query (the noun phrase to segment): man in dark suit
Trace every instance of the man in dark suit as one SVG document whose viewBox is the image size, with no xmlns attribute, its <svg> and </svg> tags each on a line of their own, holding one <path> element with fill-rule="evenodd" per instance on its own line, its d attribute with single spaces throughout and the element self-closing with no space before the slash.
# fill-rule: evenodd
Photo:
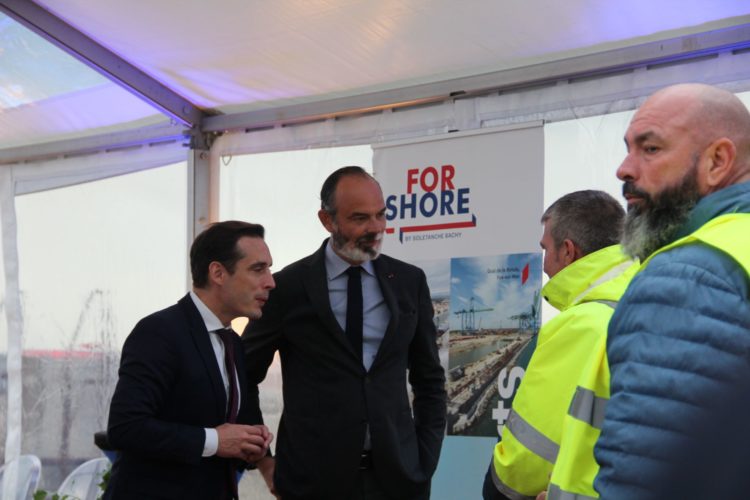
<svg viewBox="0 0 750 500">
<path fill-rule="evenodd" d="M 445 427 L 446 398 L 444 373 L 439 361 L 431 299 L 423 270 L 379 253 L 385 226 L 385 202 L 378 182 L 360 167 L 344 167 L 330 175 L 322 187 L 319 219 L 331 235 L 318 251 L 274 274 L 279 287 L 271 293 L 263 318 L 251 322 L 243 334 L 250 393 L 257 399 L 257 385 L 264 377 L 276 350 L 280 351 L 284 404 L 275 459 L 268 455 L 257 464 L 267 481 L 283 500 L 304 499 L 428 499 L 430 480 L 437 464 Z M 414 394 L 412 405 L 407 388 L 407 375 Z"/>
<path fill-rule="evenodd" d="M 237 498 L 237 472 L 265 455 L 272 436 L 265 427 L 248 425 L 251 399 L 247 393 L 241 341 L 230 329 L 231 319 L 243 316 L 258 318 L 271 290 L 275 285 L 270 271 L 271 257 L 263 238 L 263 226 L 236 221 L 227 221 L 211 225 L 195 239 L 190 254 L 193 290 L 175 305 L 150 315 L 138 322 L 123 346 L 119 377 L 110 408 L 108 436 L 111 445 L 119 451 L 104 499 L 170 499 L 221 500 Z"/>
</svg>

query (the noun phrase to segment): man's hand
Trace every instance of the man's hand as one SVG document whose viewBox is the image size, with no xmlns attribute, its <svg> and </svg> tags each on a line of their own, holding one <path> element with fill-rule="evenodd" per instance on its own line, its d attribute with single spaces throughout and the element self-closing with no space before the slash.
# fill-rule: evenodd
<svg viewBox="0 0 750 500">
<path fill-rule="evenodd" d="M 256 465 L 263 478 L 264 479 L 271 494 L 273 494 L 277 499 L 280 498 L 277 493 L 274 485 L 273 478 L 275 467 L 275 459 L 270 456 L 265 456 L 258 461 Z"/>
<path fill-rule="evenodd" d="M 216 428 L 218 435 L 218 447 L 216 455 L 225 458 L 238 458 L 250 462 L 256 462 L 265 456 L 269 445 L 273 437 L 267 428 L 263 425 L 254 426 L 224 423 Z"/>
<path fill-rule="evenodd" d="M 546 500 L 547 492 L 546 490 L 541 492 L 537 495 L 536 500 Z"/>
</svg>

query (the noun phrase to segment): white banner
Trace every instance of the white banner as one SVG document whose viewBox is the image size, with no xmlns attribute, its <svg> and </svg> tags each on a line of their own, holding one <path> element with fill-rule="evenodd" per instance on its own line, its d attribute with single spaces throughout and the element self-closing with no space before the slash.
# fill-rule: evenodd
<svg viewBox="0 0 750 500">
<path fill-rule="evenodd" d="M 478 131 L 442 135 L 419 141 L 392 143 L 374 147 L 373 169 L 384 190 L 388 219 L 387 252 L 405 260 L 539 251 L 540 220 L 543 207 L 543 128 L 539 125 L 520 128 L 485 129 Z"/>
<path fill-rule="evenodd" d="M 418 141 L 392 143 L 374 147 L 373 171 L 383 187 L 388 221 L 384 252 L 423 267 L 428 277 L 438 330 L 441 360 L 446 370 L 448 398 L 448 433 L 433 487 L 433 498 L 479 498 L 483 476 L 491 457 L 491 451 L 509 411 L 514 395 L 534 347 L 540 321 L 539 295 L 542 284 L 542 257 L 539 247 L 544 187 L 543 129 L 540 124 L 449 134 Z"/>
</svg>

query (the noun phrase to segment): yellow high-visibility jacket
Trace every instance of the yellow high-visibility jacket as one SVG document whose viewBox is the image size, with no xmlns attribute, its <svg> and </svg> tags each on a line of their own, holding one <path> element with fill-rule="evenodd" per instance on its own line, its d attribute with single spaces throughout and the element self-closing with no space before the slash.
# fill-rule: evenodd
<svg viewBox="0 0 750 500">
<path fill-rule="evenodd" d="M 605 408 L 610 395 L 610 375 L 606 352 L 606 336 L 598 344 L 582 375 L 564 422 L 558 457 L 552 473 L 547 500 L 581 500 L 594 499 L 600 497 L 593 487 L 593 482 L 599 469 L 593 454 L 595 444 L 600 434 Z M 674 247 L 699 242 L 707 244 L 725 252 L 737 261 L 750 276 L 750 250 L 744 242 L 736 237 L 737 234 L 750 234 L 750 214 L 728 214 L 713 219 L 691 234 L 662 248 L 650 256 L 642 265 L 639 270 L 645 268 L 653 257 Z"/>
<path fill-rule="evenodd" d="M 501 434 L 501 440 L 495 447 L 490 475 L 497 490 L 507 497 L 514 499 L 532 498 L 547 488 L 558 451 L 563 421 L 574 391 L 586 362 L 597 345 L 606 334 L 606 328 L 613 311 L 612 303 L 618 300 L 637 269 L 637 265 L 624 255 L 620 246 L 616 245 L 604 248 L 585 256 L 566 267 L 549 280 L 542 291 L 544 298 L 561 313 L 544 325 L 540 331 L 536 348 L 514 400 L 511 412 Z"/>
<path fill-rule="evenodd" d="M 582 374 L 564 420 L 558 457 L 553 469 L 547 496 L 547 500 L 582 500 L 599 498 L 593 487 L 593 482 L 599 468 L 594 459 L 593 450 L 600 433 L 601 426 L 604 419 L 604 411 L 610 395 L 610 375 L 606 352 L 606 334 L 597 344 Z"/>
</svg>

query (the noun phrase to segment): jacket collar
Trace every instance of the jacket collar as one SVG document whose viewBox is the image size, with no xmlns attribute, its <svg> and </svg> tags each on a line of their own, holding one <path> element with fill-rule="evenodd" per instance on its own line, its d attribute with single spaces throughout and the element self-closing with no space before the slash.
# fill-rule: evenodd
<svg viewBox="0 0 750 500">
<path fill-rule="evenodd" d="M 561 311 L 579 303 L 595 300 L 618 301 L 627 285 L 639 266 L 623 253 L 620 245 L 613 245 L 584 256 L 567 266 L 550 279 L 542 289 L 542 295 L 552 306 Z"/>
<path fill-rule="evenodd" d="M 750 181 L 733 185 L 716 192 L 710 194 L 701 199 L 691 212 L 687 221 L 676 233 L 673 242 L 694 232 L 709 221 L 721 215 L 732 213 L 750 213 Z"/>
</svg>

